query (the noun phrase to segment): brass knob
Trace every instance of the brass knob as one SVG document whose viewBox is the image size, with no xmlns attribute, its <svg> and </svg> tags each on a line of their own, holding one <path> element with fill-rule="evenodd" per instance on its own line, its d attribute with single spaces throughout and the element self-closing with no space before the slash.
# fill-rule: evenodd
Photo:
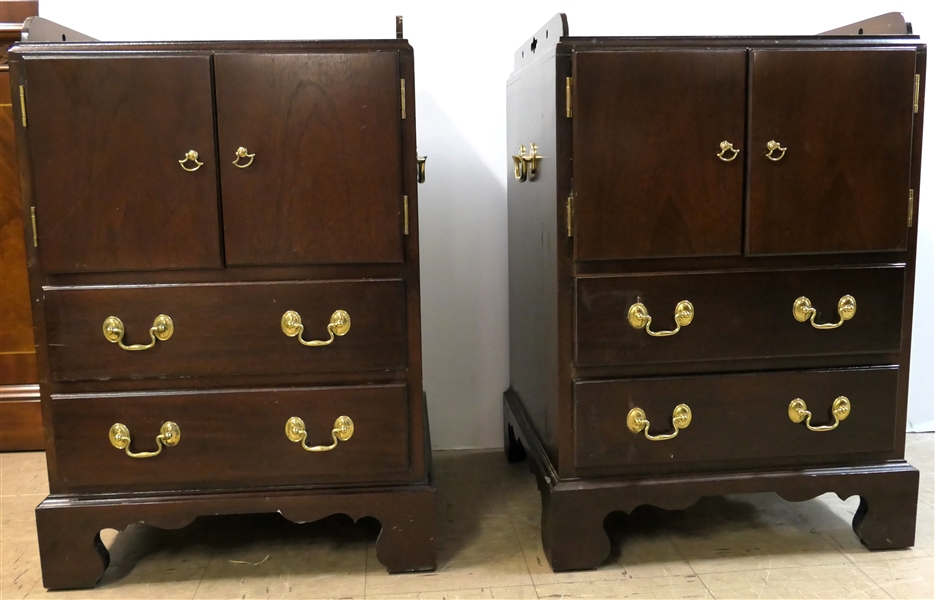
<svg viewBox="0 0 935 600">
<path fill-rule="evenodd" d="M 149 331 L 151 342 L 145 345 L 141 344 L 132 345 L 128 346 L 123 343 L 123 338 L 125 334 L 125 327 L 121 319 L 115 316 L 110 316 L 103 322 L 103 335 L 109 342 L 118 344 L 120 348 L 129 351 L 137 351 L 149 349 L 153 347 L 158 339 L 160 341 L 166 341 L 171 338 L 174 332 L 174 322 L 168 315 L 160 314 L 154 320 L 153 325 Z"/>
<path fill-rule="evenodd" d="M 186 153 L 184 158 L 178 161 L 180 165 L 184 170 L 192 172 L 197 170 L 204 164 L 198 160 L 199 155 L 197 151 L 193 150 L 190 150 Z M 191 168 L 187 167 L 185 163 L 189 162 L 190 160 L 195 166 Z"/>
<path fill-rule="evenodd" d="M 235 158 L 232 164 L 239 168 L 247 168 L 252 164 L 254 160 L 255 154 L 249 154 L 247 148 L 243 147 L 239 147 L 235 152 Z M 239 162 L 244 158 L 250 159 L 245 163 Z"/>
<path fill-rule="evenodd" d="M 687 300 L 683 300 L 676 305 L 674 317 L 676 325 L 675 330 L 661 331 L 651 331 L 650 327 L 652 320 L 645 305 L 640 302 L 633 304 L 628 311 L 628 321 L 633 328 L 638 329 L 644 329 L 650 336 L 657 337 L 662 337 L 674 335 L 680 331 L 683 326 L 687 326 L 692 322 L 694 315 L 693 305 Z"/>
<path fill-rule="evenodd" d="M 807 408 L 805 401 L 800 398 L 793 399 L 788 408 L 788 416 L 793 423 L 801 423 L 803 420 L 809 430 L 818 432 L 829 431 L 837 428 L 841 421 L 845 420 L 849 416 L 851 409 L 851 405 L 849 399 L 844 396 L 840 396 L 833 401 L 831 413 L 834 420 L 834 425 L 814 426 L 811 423 L 812 414 Z"/>
<path fill-rule="evenodd" d="M 291 441 L 300 443 L 303 449 L 310 452 L 321 452 L 333 450 L 337 447 L 339 441 L 344 442 L 350 440 L 354 433 L 354 425 L 352 419 L 347 416 L 341 416 L 336 419 L 331 434 L 333 442 L 330 446 L 309 446 L 306 444 L 307 436 L 307 431 L 304 421 L 300 418 L 294 416 L 287 420 L 285 428 L 286 437 Z"/>
<path fill-rule="evenodd" d="M 649 434 L 650 423 L 643 409 L 636 407 L 630 410 L 627 416 L 627 425 L 629 430 L 634 433 L 644 432 L 645 437 L 652 441 L 663 441 L 671 439 L 677 436 L 680 430 L 686 428 L 690 425 L 692 418 L 692 414 L 690 408 L 685 404 L 679 404 L 674 409 L 672 415 L 672 425 L 674 430 L 673 433 L 653 436 Z"/>
<path fill-rule="evenodd" d="M 732 143 L 726 140 L 721 142 L 719 146 L 720 150 L 717 154 L 718 158 L 725 162 L 730 162 L 734 160 L 738 155 L 740 150 L 733 147 Z M 728 152 L 733 152 L 729 159 L 724 155 Z"/>
<path fill-rule="evenodd" d="M 773 140 L 767 141 L 767 148 L 766 157 L 772 161 L 777 162 L 783 158 L 786 152 L 787 148 L 781 147 L 780 143 Z M 777 158 L 773 156 L 773 152 L 777 150 L 781 152 L 780 153 Z"/>
<path fill-rule="evenodd" d="M 329 335 L 329 340 L 317 340 L 307 341 L 303 339 L 301 335 L 304 330 L 300 314 L 295 311 L 290 310 L 283 314 L 281 321 L 281 329 L 288 337 L 297 337 L 301 344 L 307 346 L 322 346 L 329 345 L 335 341 L 335 335 L 342 336 L 348 333 L 351 327 L 351 320 L 349 314 L 343 310 L 336 310 L 332 315 L 329 323 L 326 328 Z"/>
<path fill-rule="evenodd" d="M 147 452 L 133 453 L 129 448 L 131 441 L 129 430 L 123 423 L 114 423 L 110 429 L 109 434 L 109 439 L 111 443 L 115 448 L 125 450 L 126 454 L 132 458 L 150 458 L 159 455 L 162 451 L 164 447 L 174 447 L 180 442 L 180 429 L 178 425 L 171 421 L 165 421 L 160 428 L 160 433 L 156 438 L 157 450 L 153 452 Z"/>
<path fill-rule="evenodd" d="M 800 322 L 810 321 L 812 326 L 816 329 L 834 329 L 840 327 L 844 322 L 853 318 L 856 313 L 856 299 L 850 295 L 845 295 L 838 301 L 837 311 L 839 315 L 839 322 L 835 323 L 828 323 L 820 324 L 815 322 L 815 318 L 817 314 L 817 310 L 813 308 L 809 298 L 803 296 L 796 299 L 793 305 L 793 315 L 796 320 Z"/>
</svg>

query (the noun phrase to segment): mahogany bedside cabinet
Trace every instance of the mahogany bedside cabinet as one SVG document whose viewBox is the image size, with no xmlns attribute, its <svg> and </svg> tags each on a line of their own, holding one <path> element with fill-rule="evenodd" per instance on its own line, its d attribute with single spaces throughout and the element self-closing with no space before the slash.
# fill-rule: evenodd
<svg viewBox="0 0 935 600">
<path fill-rule="evenodd" d="M 774 491 L 788 501 L 801 501 L 829 492 L 861 498 L 853 523 L 854 532 L 870 550 L 913 546 L 919 473 L 904 460 L 907 399 L 925 77 L 925 47 L 896 13 L 817 36 L 768 38 L 569 38 L 565 15 L 557 15 L 516 51 L 514 72 L 507 82 L 508 142 L 513 159 L 508 193 L 510 296 L 511 384 L 504 401 L 505 447 L 511 461 L 528 454 L 542 497 L 543 548 L 554 570 L 593 568 L 607 557 L 611 546 L 602 523 L 611 511 L 629 512 L 643 504 L 670 509 L 687 508 L 703 496 Z"/>
<path fill-rule="evenodd" d="M 11 49 L 11 71 L 50 489 L 50 495 L 36 509 L 43 582 L 48 589 L 94 586 L 109 562 L 98 531 L 141 522 L 164 528 L 180 528 L 201 515 L 279 512 L 294 522 L 313 521 L 337 513 L 380 520 L 377 557 L 392 572 L 432 570 L 436 565 L 434 506 L 430 445 L 422 386 L 416 136 L 413 52 L 397 20 L 397 39 L 362 41 L 104 43 L 24 43 Z"/>
</svg>

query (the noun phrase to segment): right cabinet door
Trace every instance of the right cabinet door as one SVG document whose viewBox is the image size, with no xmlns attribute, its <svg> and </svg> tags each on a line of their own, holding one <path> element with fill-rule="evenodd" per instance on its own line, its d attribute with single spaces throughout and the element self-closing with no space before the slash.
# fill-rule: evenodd
<svg viewBox="0 0 935 600">
<path fill-rule="evenodd" d="M 865 50 L 752 50 L 750 60 L 750 114 L 748 148 L 749 169 L 746 246 L 748 255 L 902 250 L 906 248 L 912 136 L 915 51 L 910 49 L 869 49 Z"/>
</svg>

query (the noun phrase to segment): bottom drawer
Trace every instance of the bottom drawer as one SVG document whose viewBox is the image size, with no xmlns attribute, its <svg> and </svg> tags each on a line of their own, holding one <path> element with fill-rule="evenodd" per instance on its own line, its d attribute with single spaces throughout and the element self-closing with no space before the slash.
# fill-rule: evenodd
<svg viewBox="0 0 935 600">
<path fill-rule="evenodd" d="M 666 465 L 670 468 L 694 463 L 790 457 L 790 464 L 830 462 L 834 456 L 893 451 L 895 438 L 898 377 L 898 367 L 883 367 L 818 371 L 700 376 L 575 383 L 575 466 L 581 468 L 632 467 L 643 465 Z M 841 396 L 846 397 L 851 411 L 833 430 L 811 431 L 805 421 L 795 423 L 790 417 L 790 402 L 800 398 L 812 414 L 810 422 L 813 427 L 833 426 L 832 404 Z M 672 435 L 675 408 L 683 404 L 690 409 L 691 421 L 672 438 L 654 441 L 646 438 L 644 429 L 634 433 L 629 426 L 639 427 L 637 408 L 642 409 L 651 437 Z"/>
<path fill-rule="evenodd" d="M 409 420 L 406 384 L 376 386 L 135 393 L 88 396 L 53 396 L 51 401 L 57 468 L 57 491 L 92 489 L 99 491 L 181 490 L 370 481 L 400 481 L 409 479 Z M 178 431 L 156 456 L 134 458 L 112 444 L 114 424 L 121 423 L 127 428 L 118 438 L 131 440 L 127 449 L 134 454 L 156 451 L 160 446 L 156 439 L 166 421 L 176 423 Z M 287 422 L 294 416 L 304 421 L 308 439 L 294 443 L 287 436 Z M 348 439 L 335 442 L 332 433 L 339 416 L 350 417 L 354 430 Z M 302 446 L 335 446 L 332 450 L 305 451 Z M 344 428 L 338 437 L 346 437 L 351 428 Z"/>
</svg>

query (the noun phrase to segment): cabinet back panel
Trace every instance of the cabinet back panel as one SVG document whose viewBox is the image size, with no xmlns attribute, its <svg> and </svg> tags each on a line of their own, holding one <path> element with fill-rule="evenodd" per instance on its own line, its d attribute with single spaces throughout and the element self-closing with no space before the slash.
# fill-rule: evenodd
<svg viewBox="0 0 935 600">
<path fill-rule="evenodd" d="M 219 148 L 225 234 L 226 259 L 228 265 L 255 265 L 402 261 L 400 89 L 397 53 L 391 52 L 368 53 L 288 54 L 219 54 L 216 58 L 216 76 Z M 240 146 L 256 156 L 249 167 L 239 168 L 232 163 Z"/>
<path fill-rule="evenodd" d="M 747 246 L 750 254 L 782 254 L 895 250 L 907 248 L 907 220 L 913 116 L 912 109 L 915 60 L 914 49 L 880 49 L 872 50 L 751 50 L 751 82 L 750 167 Z M 766 145 L 772 139 L 787 149 L 782 159 L 774 162 L 766 157 Z"/>
<path fill-rule="evenodd" d="M 26 65 L 27 131 L 31 150 L 40 255 L 44 272 L 108 271 L 221 267 L 210 65 L 209 56 L 190 56 L 29 58 Z M 190 173 L 178 164 L 189 150 L 195 150 L 203 166 Z"/>
<path fill-rule="evenodd" d="M 741 253 L 745 71 L 746 55 L 745 49 L 717 51 L 641 51 L 577 52 L 574 57 L 574 131 L 573 135 L 576 230 L 576 258 L 599 259 L 708 255 L 736 255 Z M 726 163 L 717 157 L 721 141 L 728 141 L 741 151 L 737 159 Z"/>
</svg>

